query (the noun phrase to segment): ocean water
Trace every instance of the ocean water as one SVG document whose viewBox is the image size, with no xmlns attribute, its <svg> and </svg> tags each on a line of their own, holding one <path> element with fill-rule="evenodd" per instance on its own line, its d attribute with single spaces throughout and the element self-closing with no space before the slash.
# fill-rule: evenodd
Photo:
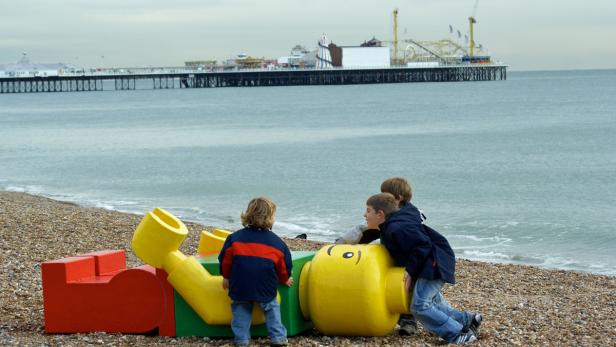
<svg viewBox="0 0 616 347">
<path fill-rule="evenodd" d="M 162 206 L 185 220 L 238 230 L 240 213 L 252 197 L 266 194 L 279 205 L 275 232 L 291 236 L 306 232 L 310 239 L 330 240 L 362 221 L 366 197 L 378 192 L 381 181 L 395 175 L 407 176 L 414 188 L 413 202 L 427 214 L 429 224 L 447 236 L 458 257 L 495 262 L 517 263 L 616 275 L 616 70 L 597 71 L 509 72 L 507 81 L 484 82 L 292 87 L 153 90 L 0 95 L 0 189 L 32 193 L 91 206 L 140 213 Z"/>
</svg>

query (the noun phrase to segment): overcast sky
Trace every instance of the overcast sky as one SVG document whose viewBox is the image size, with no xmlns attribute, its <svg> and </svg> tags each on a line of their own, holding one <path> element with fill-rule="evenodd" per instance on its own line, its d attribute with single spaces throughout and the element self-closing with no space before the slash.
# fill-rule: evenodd
<svg viewBox="0 0 616 347">
<path fill-rule="evenodd" d="M 393 8 L 399 7 L 399 36 L 422 40 L 436 40 L 450 37 L 449 24 L 464 34 L 468 32 L 468 18 L 472 13 L 475 0 L 411 0 L 401 1 L 367 0 L 342 1 L 328 0 L 211 0 L 65 0 L 59 1 L 37 0 L 0 0 L 0 63 L 16 62 L 25 51 L 32 61 L 42 63 L 62 62 L 82 66 L 179 66 L 188 60 L 227 59 L 241 52 L 258 57 L 276 57 L 288 54 L 292 46 L 298 43 L 314 49 L 322 32 L 338 45 L 356 45 L 375 36 L 382 40 L 392 40 Z M 536 70 L 616 68 L 616 0 L 479 0 L 476 13 L 475 41 L 482 44 L 493 58 L 507 63 L 515 70 Z"/>
</svg>

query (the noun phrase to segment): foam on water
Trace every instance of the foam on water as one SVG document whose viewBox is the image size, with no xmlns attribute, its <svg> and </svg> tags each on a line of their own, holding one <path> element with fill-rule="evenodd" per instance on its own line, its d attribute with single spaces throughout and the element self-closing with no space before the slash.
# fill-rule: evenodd
<svg viewBox="0 0 616 347">
<path fill-rule="evenodd" d="M 103 200 L 91 197 L 85 194 L 74 194 L 54 192 L 54 190 L 38 185 L 16 185 L 7 184 L 3 185 L 0 185 L 0 190 L 24 193 L 41 196 L 60 201 L 68 202 L 77 204 L 81 206 L 88 207 L 102 208 L 104 209 L 130 213 L 142 213 L 144 209 L 138 208 L 142 206 L 139 202 L 135 201 L 119 200 Z"/>
<path fill-rule="evenodd" d="M 43 187 L 38 185 L 30 185 L 22 186 L 12 185 L 8 184 L 3 187 L 3 190 L 14 192 L 26 193 L 36 195 L 43 195 Z"/>
<path fill-rule="evenodd" d="M 616 270 L 607 263 L 599 261 L 593 262 L 581 262 L 574 259 L 563 257 L 557 257 L 545 255 L 530 255 L 510 254 L 493 251 L 477 250 L 470 247 L 467 249 L 455 249 L 456 255 L 462 258 L 481 261 L 497 263 L 516 264 L 531 265 L 555 269 L 560 269 L 578 271 L 586 271 L 608 275 L 616 275 Z"/>
<path fill-rule="evenodd" d="M 491 244 L 504 244 L 513 240 L 510 238 L 499 236 L 485 236 L 483 237 L 474 235 L 462 234 L 448 234 L 448 239 L 458 239 L 462 242 L 479 242 L 483 243 L 488 242 Z"/>
<path fill-rule="evenodd" d="M 492 261 L 512 261 L 513 257 L 509 255 L 502 253 L 491 251 L 484 251 L 480 250 L 470 249 L 471 247 L 464 249 L 457 248 L 454 251 L 456 254 L 464 258 L 477 260 Z"/>
<path fill-rule="evenodd" d="M 339 234 L 331 229 L 327 224 L 315 222 L 317 223 L 296 224 L 288 221 L 282 220 L 276 221 L 275 230 L 281 234 L 287 236 L 295 236 L 299 234 L 305 233 L 310 236 L 310 239 L 324 241 L 330 241 Z"/>
</svg>

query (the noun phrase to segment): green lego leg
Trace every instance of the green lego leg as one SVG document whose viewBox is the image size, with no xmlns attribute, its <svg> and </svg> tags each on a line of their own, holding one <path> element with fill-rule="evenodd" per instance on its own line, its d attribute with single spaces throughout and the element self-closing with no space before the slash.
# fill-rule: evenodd
<svg viewBox="0 0 616 347">
<path fill-rule="evenodd" d="M 292 273 L 295 283 L 291 288 L 282 285 L 278 288 L 281 299 L 281 317 L 283 325 L 287 328 L 287 335 L 293 336 L 312 328 L 312 322 L 304 320 L 299 303 L 299 279 L 302 267 L 313 258 L 315 252 L 292 252 L 293 269 Z M 229 325 L 210 325 L 204 322 L 200 318 L 177 292 L 174 293 L 176 331 L 176 336 L 232 337 L 233 334 Z M 219 275 L 219 265 L 217 256 L 209 256 L 198 259 L 204 268 L 213 275 Z M 251 327 L 251 335 L 254 337 L 266 337 L 268 334 L 265 324 L 255 326 Z"/>
</svg>

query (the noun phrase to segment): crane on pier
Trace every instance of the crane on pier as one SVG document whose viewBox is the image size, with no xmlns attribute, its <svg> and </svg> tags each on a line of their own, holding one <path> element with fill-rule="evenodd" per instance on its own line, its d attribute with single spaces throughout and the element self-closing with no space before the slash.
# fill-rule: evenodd
<svg viewBox="0 0 616 347">
<path fill-rule="evenodd" d="M 398 64 L 398 29 L 397 20 L 398 12 L 398 8 L 395 8 L 393 12 L 393 49 L 394 51 L 392 60 L 394 64 Z"/>
<path fill-rule="evenodd" d="M 469 55 L 471 58 L 474 56 L 474 52 L 475 42 L 474 43 L 473 25 L 478 22 L 475 19 L 478 3 L 479 0 L 475 0 L 474 6 L 473 8 L 472 15 L 468 18 L 469 20 L 469 37 L 470 35 L 469 42 Z"/>
</svg>

